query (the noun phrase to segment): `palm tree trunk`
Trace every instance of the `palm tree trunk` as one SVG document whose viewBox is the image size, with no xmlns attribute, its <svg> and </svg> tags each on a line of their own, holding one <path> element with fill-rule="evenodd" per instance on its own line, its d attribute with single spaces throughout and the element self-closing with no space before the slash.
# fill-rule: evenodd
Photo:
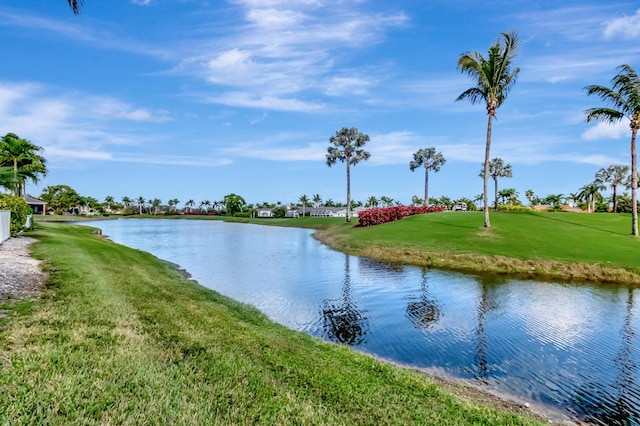
<svg viewBox="0 0 640 426">
<path fill-rule="evenodd" d="M 616 213 L 617 213 L 617 185 L 614 184 L 612 188 L 613 188 L 613 212 Z"/>
<path fill-rule="evenodd" d="M 488 185 L 489 172 L 490 150 L 491 137 L 492 127 L 492 123 L 493 115 L 489 112 L 488 117 L 487 134 L 486 138 L 485 159 L 484 165 L 483 188 L 484 216 L 484 228 L 490 228 L 489 208 L 487 187 Z"/>
<path fill-rule="evenodd" d="M 425 183 L 424 200 L 423 204 L 424 206 L 428 206 L 428 168 L 425 167 Z"/>
<path fill-rule="evenodd" d="M 347 158 L 346 161 L 347 183 L 347 201 L 346 220 L 347 222 L 351 222 L 350 198 L 350 158 Z"/>
<path fill-rule="evenodd" d="M 632 236 L 638 236 L 638 222 L 637 199 L 637 191 L 638 183 L 637 168 L 636 147 L 636 143 L 637 129 L 632 127 L 631 150 L 631 159 L 632 193 Z"/>
</svg>

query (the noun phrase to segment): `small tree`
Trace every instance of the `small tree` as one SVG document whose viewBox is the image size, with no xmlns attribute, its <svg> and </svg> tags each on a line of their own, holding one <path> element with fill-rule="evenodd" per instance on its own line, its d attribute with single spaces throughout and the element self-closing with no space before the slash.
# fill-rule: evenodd
<svg viewBox="0 0 640 426">
<path fill-rule="evenodd" d="M 494 181 L 494 192 L 495 196 L 494 207 L 497 211 L 498 205 L 498 178 L 503 177 L 512 177 L 512 170 L 510 164 L 505 164 L 503 159 L 498 158 L 494 158 L 490 161 L 488 169 L 489 171 L 489 175 Z M 484 177 L 486 168 L 484 164 L 479 176 Z"/>
</svg>

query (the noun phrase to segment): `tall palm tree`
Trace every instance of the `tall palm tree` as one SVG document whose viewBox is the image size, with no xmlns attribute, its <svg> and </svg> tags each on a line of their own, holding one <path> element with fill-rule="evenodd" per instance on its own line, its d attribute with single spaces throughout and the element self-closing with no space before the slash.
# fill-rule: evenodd
<svg viewBox="0 0 640 426">
<path fill-rule="evenodd" d="M 301 203 L 302 207 L 302 216 L 305 217 L 306 213 L 306 207 L 309 203 L 310 200 L 306 194 L 302 194 L 304 195 L 300 196 L 299 201 Z"/>
<path fill-rule="evenodd" d="M 512 177 L 512 169 L 510 164 L 505 164 L 503 159 L 495 157 L 491 160 L 488 168 L 489 172 L 489 176 L 494 180 L 494 195 L 495 193 L 494 207 L 497 211 L 498 207 L 498 178 L 503 177 Z M 479 176 L 484 177 L 487 167 L 483 165 L 483 169 L 481 169 Z"/>
<path fill-rule="evenodd" d="M 591 108 L 585 111 L 587 122 L 595 120 L 611 123 L 619 122 L 624 118 L 629 119 L 631 131 L 631 182 L 632 204 L 632 236 L 638 236 L 637 190 L 638 184 L 636 148 L 636 139 L 640 124 L 640 79 L 637 73 L 631 66 L 625 64 L 618 67 L 619 73 L 611 79 L 612 87 L 608 88 L 603 86 L 593 85 L 586 87 L 587 95 L 596 95 L 612 107 Z"/>
<path fill-rule="evenodd" d="M 47 172 L 46 165 L 46 160 L 39 153 L 44 149 L 27 140 L 23 139 L 12 133 L 8 133 L 0 139 L 0 167 L 10 167 L 12 171 L 12 175 L 10 179 L 4 179 L 3 186 L 7 187 L 14 195 L 19 196 L 24 195 L 27 180 L 37 183 L 41 176 L 46 176 Z"/>
<path fill-rule="evenodd" d="M 190 213 L 192 208 L 195 204 L 195 201 L 193 199 L 189 199 L 185 204 L 185 209 L 188 209 L 189 214 Z"/>
<path fill-rule="evenodd" d="M 367 161 L 370 157 L 370 153 L 362 148 L 370 140 L 369 136 L 359 132 L 357 128 L 353 127 L 351 128 L 343 128 L 338 131 L 329 140 L 332 145 L 328 148 L 326 156 L 326 164 L 330 167 L 338 161 L 346 163 L 347 186 L 346 221 L 351 223 L 351 211 L 350 174 L 350 165 L 354 166 L 361 161 Z"/>
<path fill-rule="evenodd" d="M 132 201 L 128 196 L 123 196 L 122 199 L 122 203 L 125 209 L 129 207 L 131 205 Z"/>
<path fill-rule="evenodd" d="M 629 174 L 629 166 L 625 165 L 611 165 L 606 168 L 602 168 L 595 174 L 595 182 L 602 184 L 609 184 L 612 189 L 613 213 L 617 212 L 617 187 L 620 185 L 624 185 L 625 180 Z"/>
<path fill-rule="evenodd" d="M 314 194 L 312 198 L 313 203 L 316 208 L 321 206 L 322 202 L 322 197 L 319 195 L 321 194 Z"/>
<path fill-rule="evenodd" d="M 488 118 L 483 179 L 484 223 L 484 227 L 490 227 L 487 188 L 489 176 L 489 165 L 492 124 L 497 109 L 501 106 L 515 82 L 520 69 L 516 68 L 512 69 L 512 64 L 518 52 L 519 40 L 515 32 L 502 33 L 503 44 L 499 38 L 489 49 L 487 59 L 478 52 L 467 52 L 459 58 L 457 68 L 477 82 L 475 86 L 470 88 L 459 95 L 456 101 L 467 99 L 473 104 L 482 101 L 486 103 Z"/>
<path fill-rule="evenodd" d="M 425 170 L 424 206 L 428 206 L 428 184 L 429 170 L 433 170 L 433 172 L 438 172 L 442 166 L 447 162 L 441 152 L 436 152 L 435 146 L 423 149 L 420 149 L 412 155 L 414 159 L 411 161 L 409 166 L 411 171 L 414 171 L 421 166 L 424 166 Z"/>
</svg>

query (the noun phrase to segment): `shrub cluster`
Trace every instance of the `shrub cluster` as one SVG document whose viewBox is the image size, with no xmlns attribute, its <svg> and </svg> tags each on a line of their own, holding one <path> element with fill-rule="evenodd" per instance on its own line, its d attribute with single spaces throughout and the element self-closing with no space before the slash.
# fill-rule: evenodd
<svg viewBox="0 0 640 426">
<path fill-rule="evenodd" d="M 445 208 L 442 206 L 397 206 L 361 211 L 358 215 L 359 226 L 371 226 L 381 224 L 392 221 L 398 220 L 406 216 L 437 212 L 442 212 Z"/>
<path fill-rule="evenodd" d="M 22 197 L 5 194 L 0 194 L 0 209 L 5 210 L 11 210 L 10 229 L 11 238 L 17 236 L 24 228 L 29 214 L 31 214 L 31 209 Z"/>
</svg>

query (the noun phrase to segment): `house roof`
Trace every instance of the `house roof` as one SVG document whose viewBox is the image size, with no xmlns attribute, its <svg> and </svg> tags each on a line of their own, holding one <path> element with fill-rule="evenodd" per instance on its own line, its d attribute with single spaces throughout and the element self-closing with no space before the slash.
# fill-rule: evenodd
<svg viewBox="0 0 640 426">
<path fill-rule="evenodd" d="M 34 198 L 29 196 L 24 196 L 23 198 L 27 204 L 39 204 L 44 205 L 48 204 L 46 202 L 39 199 Z"/>
</svg>

